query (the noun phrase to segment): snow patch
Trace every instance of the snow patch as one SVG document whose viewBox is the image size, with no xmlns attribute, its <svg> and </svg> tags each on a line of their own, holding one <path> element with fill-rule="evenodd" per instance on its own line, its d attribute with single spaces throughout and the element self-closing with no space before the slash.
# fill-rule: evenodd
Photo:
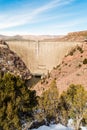
<svg viewBox="0 0 87 130">
<path fill-rule="evenodd" d="M 87 130 L 87 127 L 81 127 L 82 130 Z"/>
<path fill-rule="evenodd" d="M 41 126 L 37 129 L 31 129 L 34 130 L 73 130 L 73 128 L 62 126 L 64 125 L 58 124 L 53 124 L 55 125 L 45 126 L 46 125 Z M 81 130 L 87 130 L 87 127 L 81 127 Z M 71 121 L 72 123 L 72 120 Z"/>
<path fill-rule="evenodd" d="M 37 129 L 31 129 L 34 130 L 73 130 L 70 128 L 68 128 L 60 124 L 56 124 L 54 125 L 46 126 L 44 125 L 40 127 Z"/>
</svg>

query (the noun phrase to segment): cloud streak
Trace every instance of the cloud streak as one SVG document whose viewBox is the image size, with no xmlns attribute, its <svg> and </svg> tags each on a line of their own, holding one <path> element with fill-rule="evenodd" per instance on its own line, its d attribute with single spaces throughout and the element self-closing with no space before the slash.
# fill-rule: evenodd
<svg viewBox="0 0 87 130">
<path fill-rule="evenodd" d="M 66 5 L 72 2 L 74 0 L 56 0 L 52 1 L 48 3 L 47 2 L 44 6 L 43 4 L 42 6 L 32 10 L 31 12 L 28 10 L 28 8 L 26 13 L 26 10 L 25 13 L 21 12 L 23 13 L 19 12 L 18 14 L 12 15 L 12 12 L 10 15 L 10 13 L 6 15 L 5 14 L 1 14 L 0 17 L 0 29 L 4 29 L 18 26 L 31 23 L 34 21 L 34 22 L 37 21 L 37 17 L 41 14 L 43 14 L 43 13 L 56 7 L 58 8 L 58 7 Z M 30 12 L 30 13 L 27 13 L 28 12 Z"/>
<path fill-rule="evenodd" d="M 3 34 L 8 34 L 12 35 L 17 34 L 39 34 L 65 34 L 65 32 L 76 31 L 77 29 L 77 31 L 82 29 L 82 30 L 87 28 L 87 16 L 86 18 L 87 11 L 86 9 L 87 5 L 87 1 L 83 2 L 81 0 L 80 4 L 77 0 L 46 0 L 38 2 L 38 1 L 33 0 L 30 2 L 28 2 L 32 0 L 21 0 L 23 1 L 17 4 L 17 2 L 14 7 L 14 1 L 13 3 L 11 2 L 12 5 L 10 9 L 10 6 L 8 10 L 8 8 L 2 11 L 0 8 L 0 33 Z M 6 8 L 8 4 L 9 3 L 7 3 Z M 20 4 L 20 9 L 19 7 Z"/>
</svg>

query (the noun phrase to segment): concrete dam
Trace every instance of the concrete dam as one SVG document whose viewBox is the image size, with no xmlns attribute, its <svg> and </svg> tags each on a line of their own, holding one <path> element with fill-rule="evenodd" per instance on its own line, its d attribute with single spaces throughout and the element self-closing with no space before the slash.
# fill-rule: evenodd
<svg viewBox="0 0 87 130">
<path fill-rule="evenodd" d="M 17 54 L 24 62 L 33 75 L 38 75 L 47 74 L 48 72 L 49 70 L 49 72 L 61 62 L 63 58 L 68 52 L 71 48 L 78 44 L 82 44 L 79 42 L 44 42 L 24 40 L 9 40 L 7 41 L 6 41 L 9 46 L 10 49 L 16 53 L 17 53 Z"/>
</svg>

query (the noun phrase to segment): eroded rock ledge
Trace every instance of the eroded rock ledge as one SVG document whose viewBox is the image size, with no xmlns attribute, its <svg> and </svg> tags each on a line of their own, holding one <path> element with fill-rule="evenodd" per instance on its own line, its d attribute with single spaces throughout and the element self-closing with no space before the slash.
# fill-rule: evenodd
<svg viewBox="0 0 87 130">
<path fill-rule="evenodd" d="M 21 77 L 23 79 L 27 79 L 27 80 L 31 78 L 31 76 L 30 72 L 24 63 L 21 59 L 21 58 L 17 56 L 17 54 L 10 50 L 8 45 L 2 40 L 0 42 L 0 72 L 3 73 L 9 72 L 15 75 L 17 75 Z"/>
</svg>

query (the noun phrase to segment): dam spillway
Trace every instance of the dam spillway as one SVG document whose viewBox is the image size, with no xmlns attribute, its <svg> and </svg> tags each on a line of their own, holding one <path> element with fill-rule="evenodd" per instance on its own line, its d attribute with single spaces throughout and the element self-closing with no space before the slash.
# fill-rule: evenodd
<svg viewBox="0 0 87 130">
<path fill-rule="evenodd" d="M 16 53 L 17 53 L 18 56 L 23 60 L 25 64 L 31 72 L 34 75 L 38 75 L 47 74 L 48 72 L 49 70 L 49 72 L 61 62 L 63 58 L 68 52 L 71 48 L 78 44 L 78 45 L 82 43 L 78 42 L 47 42 L 37 41 L 21 40 L 8 40 L 6 41 L 9 46 L 10 49 Z"/>
</svg>

